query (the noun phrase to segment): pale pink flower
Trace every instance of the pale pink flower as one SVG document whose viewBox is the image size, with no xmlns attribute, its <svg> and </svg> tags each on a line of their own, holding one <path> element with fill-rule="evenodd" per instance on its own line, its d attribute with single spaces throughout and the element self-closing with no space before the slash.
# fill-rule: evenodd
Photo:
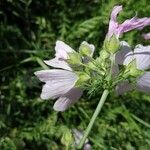
<svg viewBox="0 0 150 150">
<path fill-rule="evenodd" d="M 146 46 L 138 45 L 136 46 L 133 52 L 132 52 L 130 47 L 126 42 L 122 42 L 121 50 L 116 54 L 116 63 L 118 64 L 122 64 L 127 66 L 131 61 L 135 59 L 136 61 L 137 69 L 145 71 L 146 72 L 144 74 L 137 78 L 136 86 L 136 90 L 137 89 L 144 92 L 150 92 L 150 71 L 146 71 L 148 69 L 150 69 L 150 46 Z M 133 89 L 134 87 L 127 81 L 123 81 L 125 82 L 120 83 L 117 88 L 117 93 L 120 94 L 124 93 L 125 92 Z"/>
<path fill-rule="evenodd" d="M 118 15 L 121 10 L 122 12 L 122 6 L 118 6 L 118 5 L 114 7 L 111 14 L 111 18 L 110 19 L 108 32 L 107 37 L 109 38 L 113 36 L 114 34 L 118 39 L 119 37 L 122 33 L 124 33 L 130 31 L 134 29 L 138 29 L 140 30 L 144 28 L 146 26 L 150 25 L 150 18 L 145 17 L 143 18 L 137 18 L 136 16 L 130 19 L 125 20 L 123 23 L 119 24 L 117 21 L 117 15 Z"/>
<path fill-rule="evenodd" d="M 69 56 L 68 54 L 76 51 L 73 50 L 73 49 L 62 41 L 56 41 L 55 52 L 56 50 L 55 57 L 54 59 L 44 61 L 47 65 L 57 68 L 65 69 L 66 70 L 71 70 L 69 71 L 73 70 L 71 68 L 66 61 L 69 57 Z"/>
<path fill-rule="evenodd" d="M 142 34 L 143 38 L 146 40 L 150 40 L 150 33 L 146 33 Z"/>
<path fill-rule="evenodd" d="M 78 79 L 79 79 L 77 75 L 74 73 L 72 69 L 67 62 L 67 59 L 69 59 L 69 55 L 67 54 L 75 52 L 72 48 L 63 42 L 62 41 L 58 41 L 56 42 L 55 51 L 56 51 L 55 58 L 50 60 L 44 61 L 47 65 L 57 68 L 59 69 L 57 69 L 43 70 L 35 72 L 35 74 L 39 79 L 41 81 L 45 83 L 45 84 L 42 89 L 41 98 L 42 99 L 54 99 L 58 98 L 54 105 L 54 110 L 59 111 L 64 111 L 69 107 L 72 105 L 77 101 L 78 101 L 81 96 L 83 92 L 81 89 L 76 87 L 75 85 Z M 93 51 L 93 46 L 92 49 L 90 44 L 88 45 L 91 50 L 92 53 Z"/>
</svg>

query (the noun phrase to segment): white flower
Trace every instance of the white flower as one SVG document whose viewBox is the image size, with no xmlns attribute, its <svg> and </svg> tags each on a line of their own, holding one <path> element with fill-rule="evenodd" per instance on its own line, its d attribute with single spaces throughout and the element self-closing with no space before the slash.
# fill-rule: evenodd
<svg viewBox="0 0 150 150">
<path fill-rule="evenodd" d="M 35 72 L 35 74 L 39 79 L 41 81 L 46 83 L 43 87 L 41 95 L 42 100 L 43 99 L 56 98 L 61 96 L 65 93 L 66 93 L 74 87 L 76 82 L 78 79 L 77 75 L 74 73 L 70 71 L 57 69 L 53 69 L 49 70 L 43 70 Z"/>
<path fill-rule="evenodd" d="M 73 49 L 62 41 L 56 41 L 55 52 L 56 50 L 55 58 L 47 61 L 43 61 L 48 65 L 56 68 L 66 69 L 67 70 L 72 70 L 71 68 L 65 60 L 67 60 L 69 58 L 68 53 L 76 52 L 73 50 Z"/>
<path fill-rule="evenodd" d="M 76 52 L 73 49 L 63 42 L 62 41 L 58 41 L 56 42 L 55 51 L 56 51 L 55 58 L 50 60 L 44 61 L 47 65 L 57 68 L 59 69 L 57 69 L 43 70 L 35 72 L 35 74 L 39 79 L 40 81 L 45 82 L 45 84 L 42 89 L 41 98 L 42 99 L 53 99 L 58 98 L 54 105 L 54 110 L 59 111 L 64 111 L 78 100 L 81 96 L 83 92 L 80 88 L 75 87 L 75 85 L 78 79 L 79 79 L 77 75 L 74 73 L 72 69 L 69 65 L 66 60 L 70 58 L 69 57 L 68 53 Z M 89 46 L 92 52 L 93 50 L 93 46 L 91 49 L 91 45 L 89 45 Z"/>
<path fill-rule="evenodd" d="M 150 46 L 146 46 L 138 45 L 136 46 L 133 52 L 132 52 L 130 47 L 126 42 L 122 42 L 121 50 L 116 54 L 116 63 L 118 64 L 122 64 L 127 66 L 134 58 L 136 61 L 136 63 L 137 69 L 145 71 L 146 72 L 144 74 L 137 78 L 136 86 L 136 90 L 137 89 L 144 92 L 150 92 L 150 71 L 146 71 L 148 69 L 150 69 Z M 120 94 L 124 93 L 125 92 L 133 89 L 134 87 L 126 81 L 124 83 L 120 83 L 117 88 L 117 93 Z"/>
</svg>

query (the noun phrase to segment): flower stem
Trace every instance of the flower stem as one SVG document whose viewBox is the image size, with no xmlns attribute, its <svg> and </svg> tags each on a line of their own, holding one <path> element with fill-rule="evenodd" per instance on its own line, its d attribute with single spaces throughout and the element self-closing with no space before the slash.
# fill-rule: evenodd
<svg viewBox="0 0 150 150">
<path fill-rule="evenodd" d="M 87 127 L 85 131 L 84 135 L 81 140 L 78 146 L 78 149 L 81 149 L 83 146 L 85 142 L 85 141 L 89 134 L 91 130 L 96 119 L 99 114 L 106 99 L 109 93 L 109 91 L 108 90 L 104 90 L 100 100 L 94 113 L 90 121 L 90 122 Z"/>
</svg>

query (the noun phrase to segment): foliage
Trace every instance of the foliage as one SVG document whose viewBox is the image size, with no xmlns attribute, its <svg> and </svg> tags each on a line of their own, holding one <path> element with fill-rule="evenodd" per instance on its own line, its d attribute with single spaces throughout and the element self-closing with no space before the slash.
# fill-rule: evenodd
<svg viewBox="0 0 150 150">
<path fill-rule="evenodd" d="M 62 0 L 52 1 L 44 0 L 40 1 L 32 0 L 2 0 L 0 3 L 0 52 L 0 112 L 0 149 L 3 150 L 37 150 L 35 149 L 50 150 L 65 149 L 65 145 L 64 134 L 74 128 L 85 129 L 96 106 L 101 92 L 97 91 L 93 97 L 88 97 L 86 90 L 82 100 L 65 112 L 61 113 L 55 113 L 52 108 L 54 101 L 42 101 L 39 97 L 41 89 L 38 81 L 34 75 L 34 71 L 39 70 L 45 66 L 41 60 L 53 58 L 55 41 L 59 38 L 75 48 L 79 45 L 81 41 L 85 40 L 96 45 L 97 50 L 95 55 L 97 55 L 107 32 L 109 17 L 110 12 L 115 4 L 123 4 L 124 10 L 119 17 L 121 21 L 133 16 L 137 10 L 139 17 L 149 16 L 150 12 L 150 5 L 148 5 L 149 0 L 134 1 L 136 0 L 114 0 L 110 1 L 106 0 L 87 0 L 83 1 L 79 0 Z M 149 112 L 150 98 L 148 95 L 136 92 L 132 92 L 119 97 L 111 95 L 106 102 L 101 113 L 94 126 L 93 131 L 90 135 L 89 139 L 93 149 L 97 150 L 101 149 L 120 150 L 149 150 L 150 148 L 150 119 Z M 141 32 L 147 32 L 150 28 L 148 27 L 142 31 L 134 31 L 126 34 L 123 38 L 133 45 L 143 42 L 147 46 L 150 42 L 144 41 L 141 36 Z"/>
</svg>

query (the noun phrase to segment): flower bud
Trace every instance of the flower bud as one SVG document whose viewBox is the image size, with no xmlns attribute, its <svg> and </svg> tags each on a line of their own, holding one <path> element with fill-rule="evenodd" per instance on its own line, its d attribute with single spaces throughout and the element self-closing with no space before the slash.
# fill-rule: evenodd
<svg viewBox="0 0 150 150">
<path fill-rule="evenodd" d="M 112 54 L 116 53 L 119 49 L 120 45 L 120 43 L 118 39 L 117 39 L 115 35 L 111 36 L 113 37 L 107 38 L 105 39 L 104 44 L 104 49 L 108 52 Z"/>
<path fill-rule="evenodd" d="M 97 70 L 97 69 L 96 65 L 92 62 L 88 62 L 90 63 L 87 63 L 89 69 L 90 68 L 92 70 Z"/>
<path fill-rule="evenodd" d="M 81 72 L 76 72 L 76 74 L 77 74 L 79 78 L 77 82 L 76 81 L 76 86 L 80 86 L 79 87 L 81 86 L 90 79 L 90 77 L 87 73 Z"/>
<path fill-rule="evenodd" d="M 69 59 L 67 61 L 69 64 L 74 65 L 78 65 L 82 63 L 82 61 L 81 57 L 79 53 L 74 52 L 72 53 L 67 54 L 69 55 Z"/>
<path fill-rule="evenodd" d="M 83 56 L 92 56 L 90 55 L 94 52 L 91 51 L 91 47 L 89 46 L 90 45 L 85 42 L 82 42 L 79 48 L 79 53 Z"/>
<path fill-rule="evenodd" d="M 104 50 L 101 50 L 100 53 L 100 57 L 104 60 L 110 56 L 108 52 Z"/>
</svg>

